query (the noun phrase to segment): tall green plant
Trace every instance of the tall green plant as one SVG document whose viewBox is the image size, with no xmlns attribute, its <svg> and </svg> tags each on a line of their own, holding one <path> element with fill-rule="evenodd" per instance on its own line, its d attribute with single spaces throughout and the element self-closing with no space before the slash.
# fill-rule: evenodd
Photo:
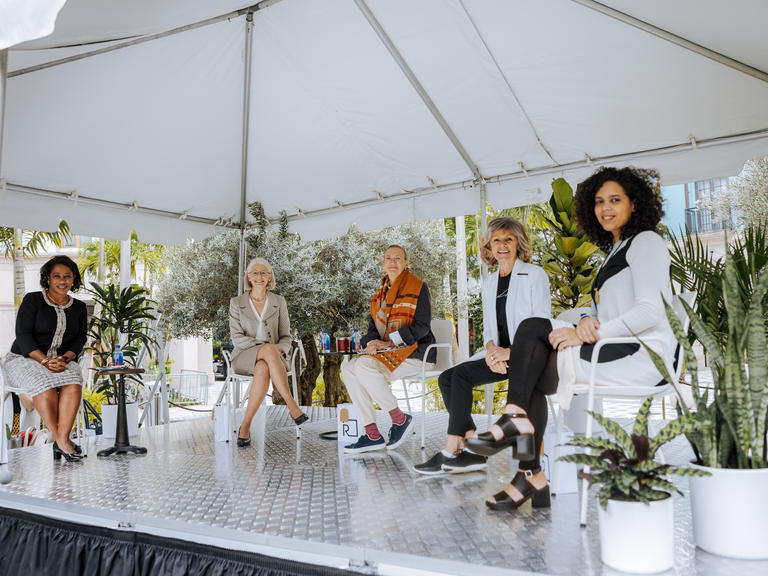
<svg viewBox="0 0 768 576">
<path fill-rule="evenodd" d="M 604 510 L 609 499 L 615 499 L 647 503 L 665 498 L 668 492 L 682 493 L 664 477 L 671 474 L 690 476 L 704 476 L 710 473 L 695 469 L 672 466 L 655 461 L 655 456 L 661 447 L 678 436 L 694 429 L 698 424 L 688 415 L 669 422 L 654 438 L 649 437 L 648 424 L 653 396 L 646 399 L 637 414 L 631 434 L 626 431 L 616 422 L 594 412 L 587 412 L 598 421 L 612 438 L 575 436 L 568 445 L 597 450 L 598 454 L 579 453 L 563 456 L 558 460 L 591 466 L 596 472 L 580 474 L 591 483 L 601 485 L 599 500 Z"/>
<path fill-rule="evenodd" d="M 768 468 L 768 455 L 766 449 L 766 426 L 768 419 L 768 339 L 766 335 L 766 295 L 768 291 L 768 266 L 757 277 L 752 291 L 747 298 L 742 295 L 737 262 L 727 253 L 724 274 L 720 282 L 722 288 L 727 324 L 727 332 L 724 339 L 719 339 L 711 327 L 683 301 L 694 333 L 710 356 L 714 385 L 711 399 L 709 389 L 699 386 L 696 356 L 684 330 L 669 304 L 665 302 L 667 317 L 678 340 L 684 349 L 686 364 L 692 376 L 692 389 L 696 412 L 691 412 L 683 401 L 678 404 L 678 413 L 692 416 L 701 426 L 686 434 L 696 455 L 698 463 L 715 468 Z M 668 382 L 673 381 L 659 355 L 647 348 L 656 366 Z"/>
<path fill-rule="evenodd" d="M 89 342 L 88 349 L 92 354 L 95 367 L 108 366 L 116 345 L 120 343 L 125 366 L 136 367 L 141 347 L 146 346 L 150 349 L 156 343 L 150 332 L 150 324 L 155 318 L 153 301 L 148 298 L 146 289 L 134 285 L 120 290 L 114 283 L 103 287 L 92 281 L 90 292 L 94 299 L 98 313 L 93 315 L 89 323 Z M 97 391 L 104 393 L 110 400 L 114 400 L 114 376 L 108 381 L 97 387 Z M 94 373 L 94 385 L 98 379 L 98 373 Z M 135 376 L 137 383 L 142 381 Z"/>
<path fill-rule="evenodd" d="M 701 320 L 710 330 L 713 336 L 721 346 L 725 344 L 729 330 L 722 279 L 725 268 L 725 258 L 715 258 L 698 235 L 677 237 L 672 238 L 670 252 L 672 263 L 672 278 L 686 291 L 695 291 L 697 295 L 695 307 Z M 759 273 L 768 265 L 767 225 L 756 225 L 745 228 L 742 238 L 737 236 L 729 245 L 726 241 L 726 251 L 734 265 L 739 296 L 746 306 L 754 290 Z"/>
<path fill-rule="evenodd" d="M 552 186 L 553 192 L 549 202 L 552 213 L 551 218 L 546 218 L 546 222 L 552 237 L 552 243 L 542 261 L 543 268 L 548 274 L 553 291 L 552 302 L 553 314 L 576 307 L 590 306 L 592 300 L 590 292 L 599 264 L 598 246 L 588 240 L 587 236 L 579 230 L 574 218 L 574 209 L 573 190 L 564 178 L 553 179 Z"/>
</svg>

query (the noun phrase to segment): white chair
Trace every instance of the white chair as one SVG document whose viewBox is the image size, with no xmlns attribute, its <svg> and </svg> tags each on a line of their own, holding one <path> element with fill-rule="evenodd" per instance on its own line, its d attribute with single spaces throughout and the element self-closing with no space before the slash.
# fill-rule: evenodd
<svg viewBox="0 0 768 576">
<path fill-rule="evenodd" d="M 241 407 L 248 395 L 252 379 L 252 375 L 236 374 L 232 366 L 231 353 L 227 350 L 223 350 L 222 354 L 226 365 L 227 375 L 218 400 L 220 404 L 226 394 L 228 430 L 234 431 L 234 411 Z M 305 352 L 302 341 L 299 339 L 294 341 L 295 345 L 291 355 L 290 369 L 288 376 L 291 382 L 293 398 L 299 403 L 298 384 L 306 359 Z M 242 394 L 241 383 L 246 382 L 244 395 Z M 297 426 L 297 438 L 300 438 L 301 426 Z M 299 360 L 297 364 L 297 355 Z"/>
<path fill-rule="evenodd" d="M 453 366 L 453 321 L 444 319 L 432 319 L 431 324 L 431 330 L 437 342 L 427 347 L 420 372 L 402 379 L 406 402 L 410 411 L 410 399 L 421 397 L 421 409 L 422 413 L 421 424 L 421 447 L 425 448 L 426 394 L 427 396 L 426 384 L 428 380 L 436 378 L 439 374 Z M 432 349 L 437 349 L 437 356 L 435 365 L 432 370 L 427 369 L 427 359 Z M 420 382 L 420 394 L 413 396 L 409 395 L 408 389 L 409 383 Z"/>
<path fill-rule="evenodd" d="M 588 393 L 587 409 L 593 412 L 595 397 L 625 398 L 635 398 L 642 401 L 649 396 L 663 397 L 675 391 L 673 386 L 670 382 L 660 386 L 595 386 L 595 380 L 599 365 L 597 361 L 602 347 L 608 344 L 639 343 L 637 337 L 618 337 L 601 339 L 595 345 L 592 353 L 589 383 L 577 388 L 577 393 Z M 681 302 L 682 300 L 692 307 L 696 297 L 696 292 L 685 292 L 673 298 L 672 307 L 684 330 L 688 331 L 689 319 Z M 683 363 L 681 356 L 681 346 L 678 345 L 674 357 L 664 359 L 669 374 L 673 375 L 675 383 L 679 382 Z M 580 526 L 586 526 L 587 514 L 588 481 L 584 479 L 582 485 L 580 512 Z M 558 443 L 562 440 L 563 410 L 559 409 L 557 419 L 557 435 Z M 593 417 L 588 417 L 586 425 L 586 438 L 592 437 Z M 560 451 L 555 448 L 555 463 Z M 553 466 L 553 476 L 556 475 L 557 466 Z M 584 472 L 589 473 L 589 466 L 584 466 Z"/>
</svg>

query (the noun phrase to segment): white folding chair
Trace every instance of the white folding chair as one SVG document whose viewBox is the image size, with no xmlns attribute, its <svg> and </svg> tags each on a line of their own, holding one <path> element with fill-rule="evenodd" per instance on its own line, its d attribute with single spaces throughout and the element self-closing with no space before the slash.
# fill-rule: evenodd
<svg viewBox="0 0 768 576">
<path fill-rule="evenodd" d="M 227 376 L 218 399 L 219 404 L 226 395 L 228 430 L 234 430 L 234 411 L 241 407 L 248 395 L 252 381 L 252 375 L 237 374 L 232 367 L 231 354 L 228 350 L 223 350 L 222 354 L 225 360 Z M 306 357 L 302 341 L 296 339 L 291 356 L 291 369 L 287 372 L 292 385 L 292 394 L 297 403 L 299 402 L 298 387 L 298 382 L 306 361 Z M 301 426 L 297 426 L 297 438 L 300 437 Z M 244 395 L 241 386 L 242 382 L 246 383 Z M 299 362 L 296 362 L 298 356 Z"/>
<path fill-rule="evenodd" d="M 21 392 L 8 385 L 3 362 L 0 362 L 0 484 L 7 484 L 14 478 L 8 464 L 8 440 L 6 434 L 5 411 L 5 396 L 7 392 Z"/>
<path fill-rule="evenodd" d="M 663 397 L 675 391 L 671 382 L 658 386 L 596 386 L 595 382 L 597 371 L 599 367 L 598 361 L 599 353 L 603 346 L 610 344 L 639 343 L 638 337 L 617 337 L 601 339 L 595 344 L 592 354 L 589 381 L 586 385 L 577 387 L 576 393 L 588 393 L 587 410 L 593 411 L 595 397 L 625 398 L 635 398 L 641 401 L 650 396 Z M 692 307 L 696 297 L 696 292 L 686 292 L 673 297 L 672 308 L 686 332 L 689 325 L 689 319 L 681 302 L 682 300 Z M 676 385 L 679 380 L 682 370 L 681 346 L 678 345 L 673 358 L 664 358 L 668 373 L 673 375 Z M 584 478 L 582 485 L 580 512 L 580 526 L 586 526 L 587 514 L 588 481 Z M 562 433 L 563 419 L 562 408 L 558 411 L 557 422 L 557 438 L 559 443 Z M 588 439 L 592 436 L 593 418 L 588 416 L 585 435 Z M 584 472 L 589 473 L 589 466 L 584 466 Z M 559 452 L 556 447 L 555 462 Z M 552 473 L 557 469 L 556 464 Z M 646 341 L 645 344 L 653 344 Z"/>
<path fill-rule="evenodd" d="M 432 319 L 431 324 L 431 330 L 437 342 L 427 347 L 420 372 L 403 378 L 403 387 L 408 408 L 410 412 L 410 399 L 421 397 L 421 409 L 422 413 L 421 424 L 421 447 L 425 448 L 425 433 L 427 381 L 436 378 L 439 374 L 453 366 L 453 320 L 441 319 Z M 437 356 L 435 366 L 431 371 L 427 369 L 427 359 L 432 349 L 437 349 Z M 409 383 L 420 382 L 420 394 L 412 397 L 408 391 Z"/>
</svg>

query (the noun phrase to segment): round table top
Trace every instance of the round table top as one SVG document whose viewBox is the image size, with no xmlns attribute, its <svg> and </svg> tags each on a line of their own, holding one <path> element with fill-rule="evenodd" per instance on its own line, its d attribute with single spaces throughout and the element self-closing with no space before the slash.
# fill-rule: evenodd
<svg viewBox="0 0 768 576">
<path fill-rule="evenodd" d="M 122 365 L 120 366 L 97 367 L 93 367 L 90 369 L 97 371 L 101 374 L 114 374 L 118 375 L 123 374 L 138 374 L 146 372 L 143 368 L 136 368 Z"/>
</svg>

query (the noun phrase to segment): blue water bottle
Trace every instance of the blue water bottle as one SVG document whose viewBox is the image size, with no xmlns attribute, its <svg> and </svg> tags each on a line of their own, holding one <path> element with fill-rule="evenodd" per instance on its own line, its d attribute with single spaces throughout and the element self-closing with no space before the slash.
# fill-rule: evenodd
<svg viewBox="0 0 768 576">
<path fill-rule="evenodd" d="M 358 329 L 354 329 L 352 337 L 352 352 L 357 353 L 361 352 L 361 339 L 360 334 Z"/>
<path fill-rule="evenodd" d="M 113 355 L 113 366 L 122 366 L 124 361 L 123 354 L 122 350 L 120 345 L 118 344 L 115 348 Z"/>
<path fill-rule="evenodd" d="M 327 332 L 327 330 L 323 330 L 320 337 L 321 351 L 322 353 L 326 353 L 330 352 L 330 338 Z"/>
</svg>

